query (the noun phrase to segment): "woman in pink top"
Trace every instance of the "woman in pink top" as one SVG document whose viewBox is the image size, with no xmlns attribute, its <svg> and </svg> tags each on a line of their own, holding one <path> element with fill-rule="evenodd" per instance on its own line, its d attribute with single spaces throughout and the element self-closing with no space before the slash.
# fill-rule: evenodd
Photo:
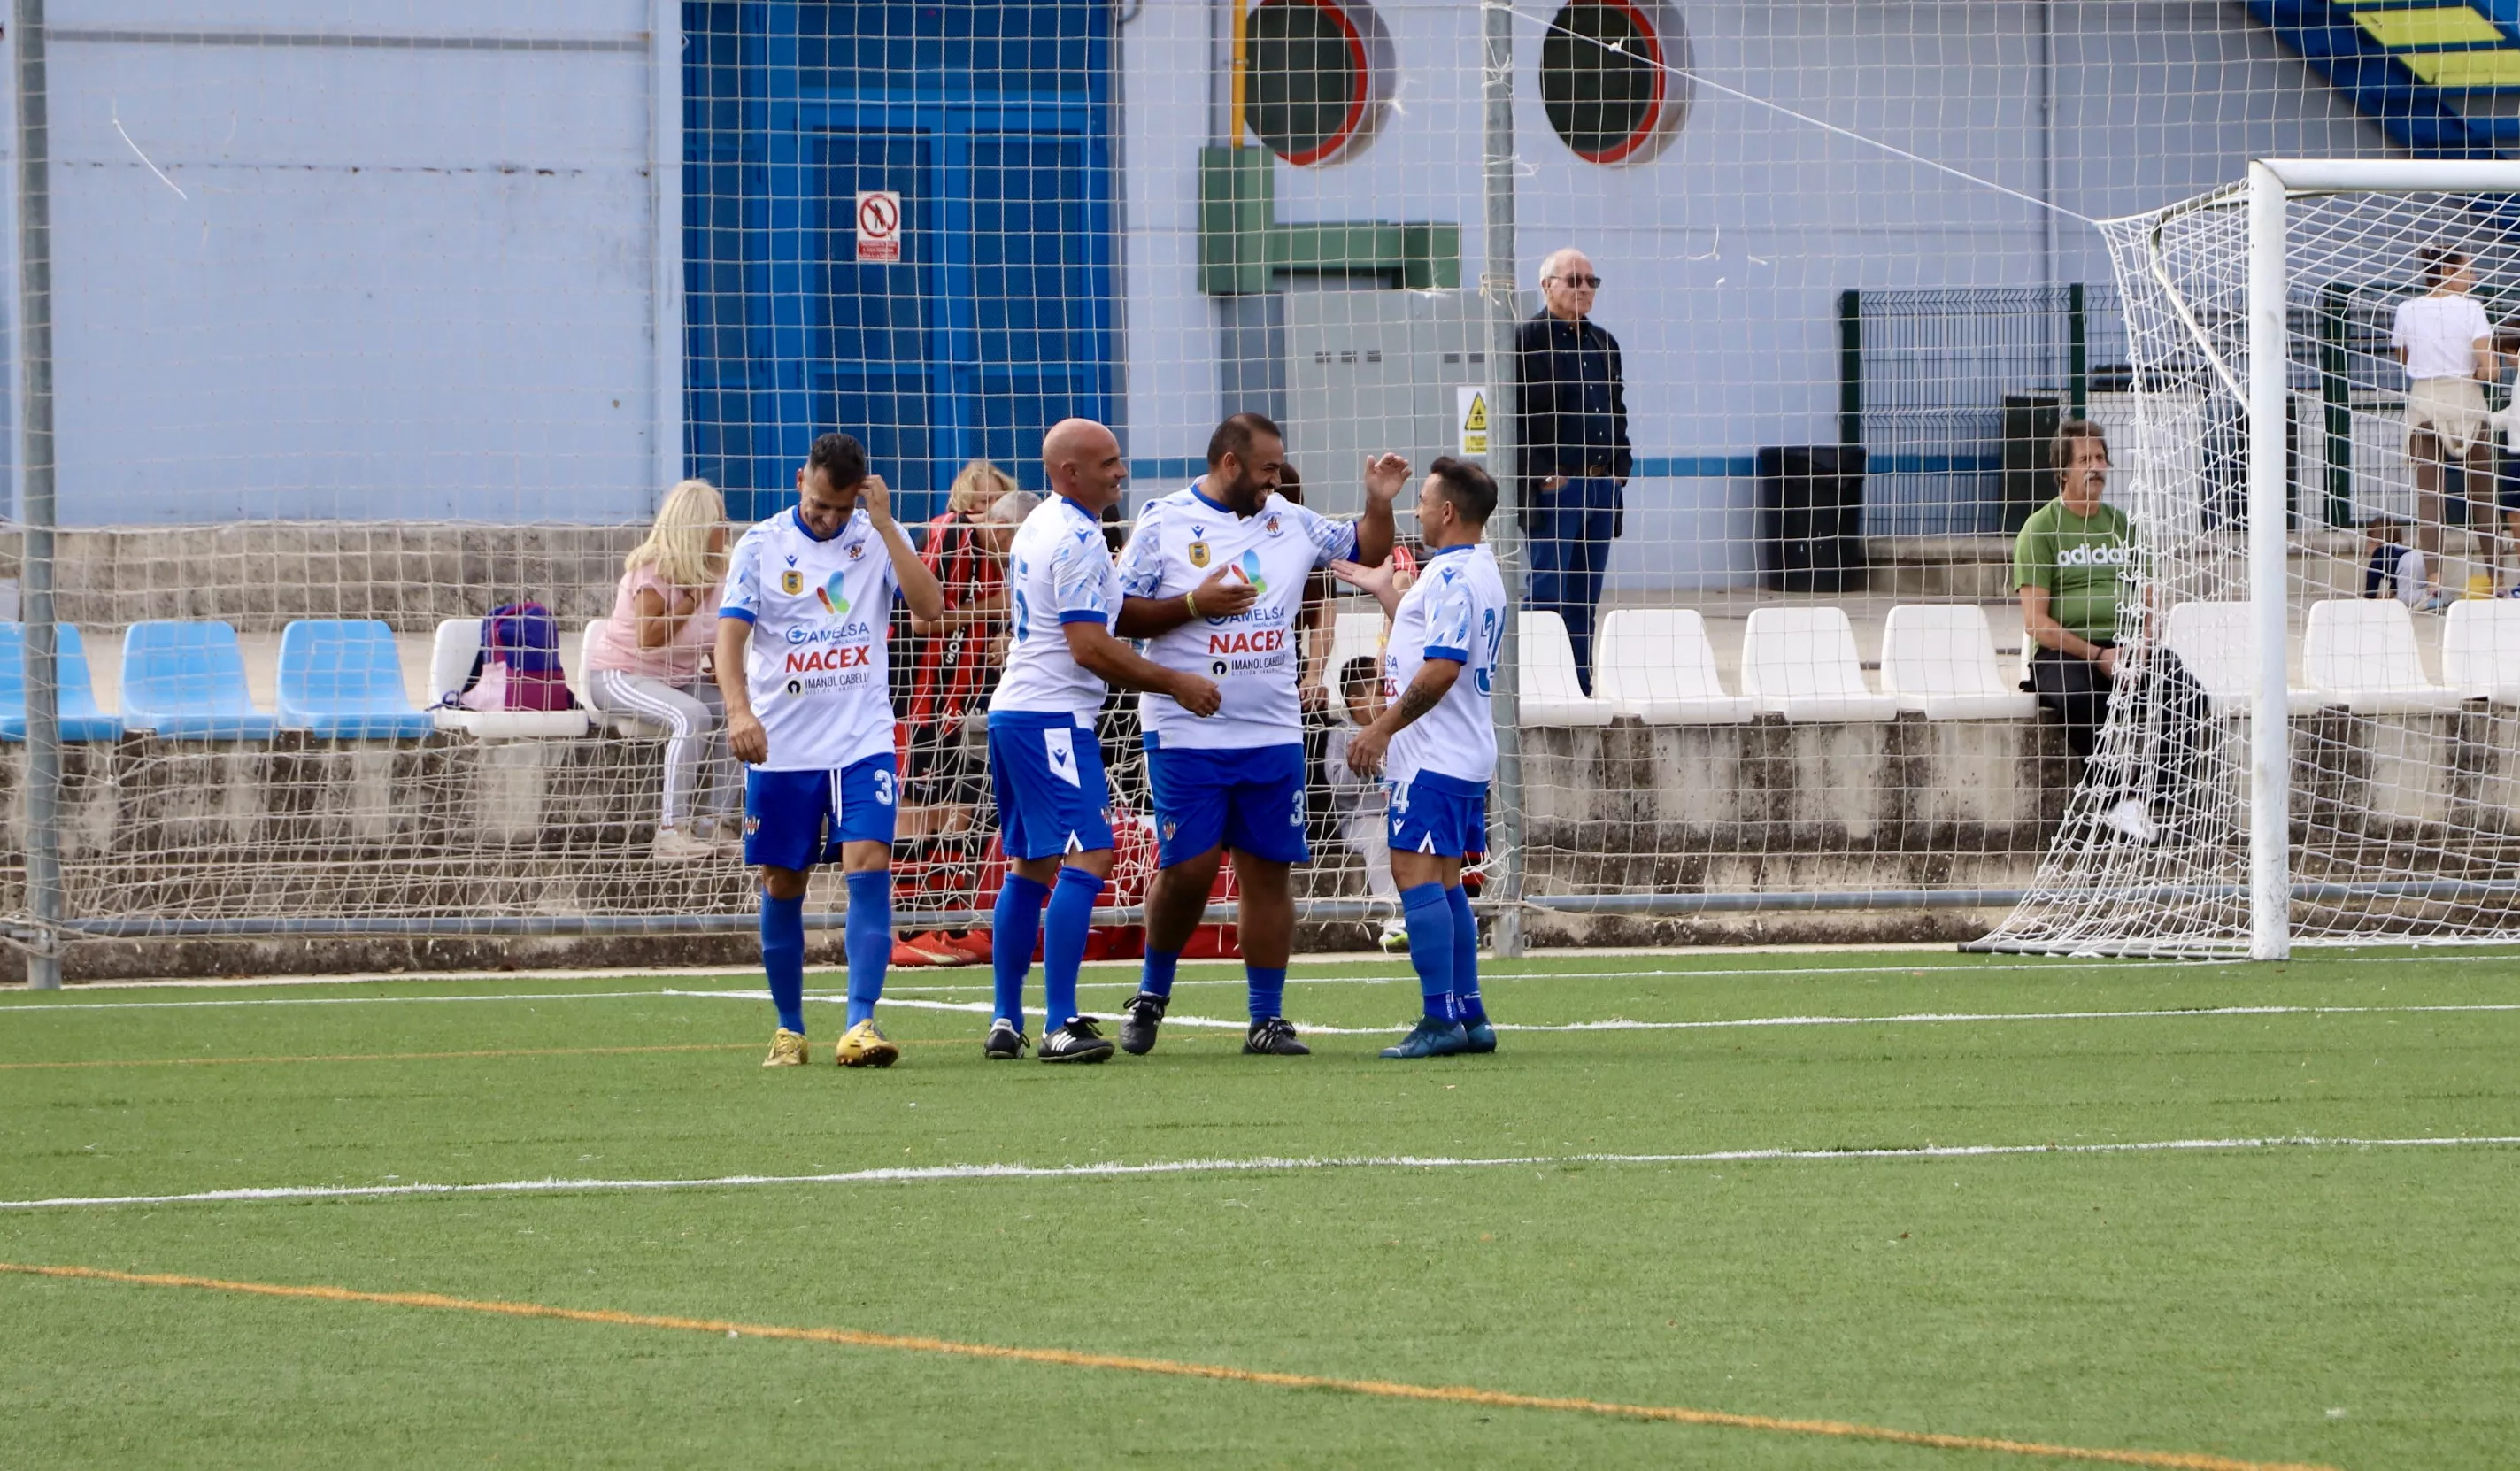
<svg viewBox="0 0 2520 1471">
<path fill-rule="evenodd" d="M 598 710 L 662 725 L 668 731 L 662 803 L 652 853 L 659 860 L 690 860 L 717 854 L 720 844 L 740 838 L 718 812 L 724 762 L 724 711 L 720 695 L 705 666 L 716 636 L 719 593 L 727 562 L 726 514 L 721 495 L 704 480 L 685 479 L 667 495 L 649 537 L 627 557 L 611 615 L 588 642 L 585 670 L 589 702 Z M 696 789 L 707 809 L 694 819 Z"/>
</svg>

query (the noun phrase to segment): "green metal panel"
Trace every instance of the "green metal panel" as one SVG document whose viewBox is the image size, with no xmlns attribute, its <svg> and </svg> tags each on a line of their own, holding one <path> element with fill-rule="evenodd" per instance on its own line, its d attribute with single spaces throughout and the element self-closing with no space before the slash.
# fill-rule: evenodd
<svg viewBox="0 0 2520 1471">
<path fill-rule="evenodd" d="M 1369 274 L 1386 276 L 1395 287 L 1412 290 L 1454 289 L 1461 285 L 1461 226 L 1449 223 L 1336 222 L 1282 225 L 1276 220 L 1272 156 L 1266 149 L 1207 146 L 1200 154 L 1200 290 L 1212 295 L 1259 294 L 1271 290 L 1279 274 Z"/>
</svg>

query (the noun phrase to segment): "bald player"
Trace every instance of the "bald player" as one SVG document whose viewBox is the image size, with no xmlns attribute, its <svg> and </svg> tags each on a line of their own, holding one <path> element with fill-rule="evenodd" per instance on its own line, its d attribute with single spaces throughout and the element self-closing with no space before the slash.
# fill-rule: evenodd
<svg viewBox="0 0 2520 1471">
<path fill-rule="evenodd" d="M 1018 1059 L 1026 1048 L 1021 998 L 1038 935 L 1044 952 L 1047 1016 L 1039 1055 L 1043 1062 L 1102 1062 L 1114 1048 L 1077 1005 L 1078 977 L 1092 914 L 1114 860 L 1108 790 L 1094 723 L 1109 687 L 1159 693 L 1194 720 L 1214 716 L 1222 697 L 1216 683 L 1196 673 L 1159 667 L 1111 635 L 1122 602 L 1119 578 L 1102 533 L 1101 514 L 1119 500 L 1127 469 L 1114 434 L 1099 422 L 1069 418 L 1047 431 L 1042 449 L 1051 496 L 1020 524 L 1009 552 L 1011 647 L 987 715 L 989 763 L 1009 869 L 994 914 L 995 1018 L 983 1048 L 988 1059 Z"/>
</svg>

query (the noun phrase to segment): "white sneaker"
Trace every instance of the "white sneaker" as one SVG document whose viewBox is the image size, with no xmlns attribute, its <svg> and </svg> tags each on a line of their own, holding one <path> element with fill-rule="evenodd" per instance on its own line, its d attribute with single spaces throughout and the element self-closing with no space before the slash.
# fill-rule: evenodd
<svg viewBox="0 0 2520 1471">
<path fill-rule="evenodd" d="M 661 827 L 657 830 L 650 855 L 652 860 L 663 862 L 691 862 L 719 856 L 720 850 L 717 845 L 690 835 L 675 827 Z"/>
<path fill-rule="evenodd" d="M 1409 939 L 1404 919 L 1391 918 L 1382 921 L 1377 942 L 1379 948 L 1387 954 L 1406 954 L 1409 948 Z"/>
<path fill-rule="evenodd" d="M 2127 797 L 2116 804 L 2103 818 L 2104 824 L 2129 841 L 2138 845 L 2148 845 L 2156 839 L 2156 828 L 2145 804 L 2140 798 Z"/>
</svg>

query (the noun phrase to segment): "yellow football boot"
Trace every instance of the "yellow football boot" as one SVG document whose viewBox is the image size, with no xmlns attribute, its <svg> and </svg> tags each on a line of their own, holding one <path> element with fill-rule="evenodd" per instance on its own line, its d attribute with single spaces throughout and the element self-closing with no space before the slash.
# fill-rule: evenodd
<svg viewBox="0 0 2520 1471">
<path fill-rule="evenodd" d="M 775 1033 L 772 1047 L 762 1065 L 766 1068 L 803 1066 L 808 1063 L 807 1045 L 806 1038 L 801 1034 L 781 1028 Z"/>
<path fill-rule="evenodd" d="M 835 1062 L 842 1067 L 887 1067 L 900 1055 L 898 1046 L 885 1038 L 872 1018 L 848 1029 L 835 1048 Z"/>
</svg>

